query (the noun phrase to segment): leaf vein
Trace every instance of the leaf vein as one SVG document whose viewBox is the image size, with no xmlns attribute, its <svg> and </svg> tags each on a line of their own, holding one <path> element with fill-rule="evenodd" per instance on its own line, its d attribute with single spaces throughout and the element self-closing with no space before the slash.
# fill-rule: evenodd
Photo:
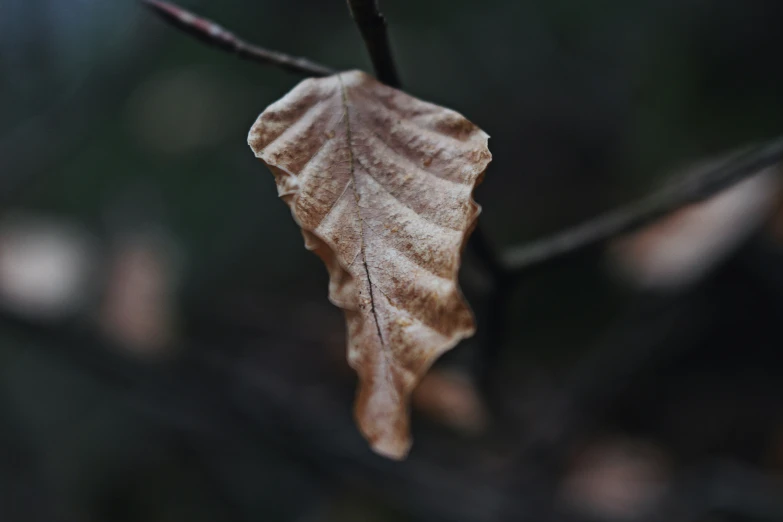
<svg viewBox="0 0 783 522">
<path fill-rule="evenodd" d="M 389 355 L 385 349 L 385 342 L 382 333 L 374 299 L 373 285 L 366 259 L 366 244 L 364 238 L 364 221 L 361 214 L 360 198 L 355 176 L 355 159 L 352 146 L 352 138 L 347 92 L 339 74 L 338 77 L 341 87 L 342 98 L 346 128 L 346 138 L 348 147 L 350 162 L 350 171 L 357 211 L 357 216 L 360 223 L 360 243 L 363 265 L 367 278 L 370 300 L 371 312 L 373 316 L 385 360 L 390 365 Z M 386 378 L 390 379 L 387 373 Z"/>
</svg>

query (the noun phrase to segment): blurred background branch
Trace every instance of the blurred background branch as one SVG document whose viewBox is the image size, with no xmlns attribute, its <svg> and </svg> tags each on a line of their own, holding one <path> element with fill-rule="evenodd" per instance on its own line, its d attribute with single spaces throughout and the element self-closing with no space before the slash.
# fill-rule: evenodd
<svg viewBox="0 0 783 522">
<path fill-rule="evenodd" d="M 683 176 L 662 189 L 633 204 L 615 210 L 565 231 L 529 244 L 507 250 L 504 254 L 504 261 L 509 270 L 521 272 L 561 256 L 589 247 L 618 235 L 635 231 L 681 208 L 707 199 L 741 181 L 783 161 L 783 137 L 733 153 L 727 158 L 710 161 L 707 165 L 693 169 Z"/>
</svg>

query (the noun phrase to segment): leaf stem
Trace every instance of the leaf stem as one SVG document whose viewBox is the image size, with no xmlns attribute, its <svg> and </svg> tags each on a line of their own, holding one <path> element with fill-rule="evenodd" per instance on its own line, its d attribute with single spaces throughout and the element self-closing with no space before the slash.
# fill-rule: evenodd
<svg viewBox="0 0 783 522">
<path fill-rule="evenodd" d="M 401 84 L 391 49 L 388 34 L 386 20 L 379 10 L 378 0 L 347 0 L 348 5 L 351 15 L 357 26 L 366 46 L 378 80 L 392 87 L 399 88 Z"/>
</svg>

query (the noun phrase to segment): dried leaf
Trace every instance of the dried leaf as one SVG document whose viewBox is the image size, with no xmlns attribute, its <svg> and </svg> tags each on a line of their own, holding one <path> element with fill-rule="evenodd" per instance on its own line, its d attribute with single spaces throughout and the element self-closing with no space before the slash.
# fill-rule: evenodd
<svg viewBox="0 0 783 522">
<path fill-rule="evenodd" d="M 323 78 L 305 80 L 262 113 L 250 131 L 248 142 L 255 153 L 274 173 L 279 193 L 302 229 L 306 246 L 323 258 L 330 276 L 330 300 L 345 311 L 348 334 L 348 361 L 361 378 L 355 413 L 360 429 L 376 452 L 394 458 L 404 458 L 410 447 L 408 403 L 413 388 L 437 357 L 474 332 L 474 318 L 457 285 L 461 253 L 481 208 L 471 198 L 491 158 L 487 145 L 488 136 L 458 113 L 420 100 L 381 84 L 362 72 L 354 71 Z"/>
</svg>

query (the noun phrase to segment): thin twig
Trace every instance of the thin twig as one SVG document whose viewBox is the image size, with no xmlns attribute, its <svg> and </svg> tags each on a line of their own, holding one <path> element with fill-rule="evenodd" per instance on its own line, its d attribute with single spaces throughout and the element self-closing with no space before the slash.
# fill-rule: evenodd
<svg viewBox="0 0 783 522">
<path fill-rule="evenodd" d="M 221 50 L 233 53 L 261 64 L 278 66 L 289 71 L 310 76 L 325 76 L 334 74 L 338 71 L 302 58 L 294 58 L 278 52 L 269 51 L 238 39 L 233 34 L 214 23 L 185 10 L 173 4 L 157 0 L 141 0 L 148 6 L 170 24 L 205 43 Z M 378 11 L 376 0 L 349 0 L 349 7 L 368 48 L 378 79 L 391 86 L 400 87 L 400 83 L 388 41 L 384 18 Z M 494 279 L 500 279 L 506 272 L 498 255 L 491 245 L 482 229 L 477 226 L 470 239 L 470 248 L 475 251 L 477 257 Z"/>
<path fill-rule="evenodd" d="M 400 87 L 401 83 L 391 50 L 385 18 L 380 12 L 377 0 L 347 0 L 350 12 L 360 32 L 368 51 L 378 80 L 392 87 Z"/>
<path fill-rule="evenodd" d="M 596 244 L 615 236 L 635 230 L 681 207 L 707 198 L 771 165 L 783 161 L 783 136 L 740 155 L 735 155 L 716 167 L 704 172 L 696 179 L 690 179 L 657 192 L 638 202 L 615 210 L 560 233 L 509 250 L 501 256 L 497 255 L 481 229 L 477 227 L 471 239 L 471 247 L 495 280 L 509 273 L 519 274 L 533 268 Z M 323 76 L 334 74 L 335 70 L 303 58 L 296 58 L 278 52 L 266 50 L 241 40 L 216 24 L 172 4 L 157 0 L 141 0 L 171 24 L 210 45 L 262 64 L 275 65 L 291 72 L 313 76 Z M 389 85 L 399 87 L 400 83 L 389 44 L 385 20 L 379 11 L 377 0 L 348 0 L 348 5 L 367 46 L 378 78 Z"/>
<path fill-rule="evenodd" d="M 150 9 L 168 23 L 209 45 L 235 54 L 239 57 L 267 65 L 272 65 L 293 73 L 309 76 L 322 77 L 334 74 L 338 71 L 304 58 L 291 56 L 283 53 L 262 48 L 244 41 L 210 20 L 198 16 L 176 5 L 160 0 L 142 0 Z"/>
<path fill-rule="evenodd" d="M 685 206 L 708 198 L 753 175 L 766 168 L 783 161 L 783 136 L 761 145 L 736 153 L 725 159 L 692 176 L 688 176 L 676 183 L 658 191 L 635 203 L 609 212 L 575 227 L 546 238 L 507 251 L 503 256 L 503 264 L 509 270 L 519 273 L 565 255 L 573 253 L 611 238 L 640 228 L 667 214 Z"/>
</svg>

